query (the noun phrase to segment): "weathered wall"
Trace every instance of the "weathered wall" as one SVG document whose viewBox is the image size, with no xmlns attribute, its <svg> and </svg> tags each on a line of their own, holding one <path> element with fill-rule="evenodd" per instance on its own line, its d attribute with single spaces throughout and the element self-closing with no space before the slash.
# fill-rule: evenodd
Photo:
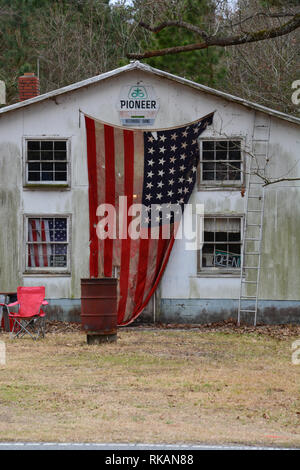
<svg viewBox="0 0 300 470">
<path fill-rule="evenodd" d="M 115 105 L 122 85 L 139 82 L 153 85 L 160 100 L 160 108 L 154 128 L 177 126 L 196 119 L 216 109 L 213 130 L 206 130 L 202 137 L 214 136 L 243 137 L 245 144 L 251 144 L 255 115 L 253 110 L 186 86 L 140 71 L 133 71 L 43 102 L 5 114 L 0 117 L 0 217 L 2 229 L 0 233 L 0 291 L 14 291 L 17 285 L 45 285 L 47 294 L 53 306 L 53 314 L 71 312 L 69 317 L 79 314 L 80 278 L 88 276 L 89 241 L 88 224 L 88 185 L 84 120 L 79 109 L 96 118 L 119 125 L 119 116 Z M 300 300 L 298 285 L 300 250 L 298 189 L 295 184 L 266 189 L 265 226 L 263 244 L 261 298 L 268 300 Z M 210 304 L 209 312 L 219 312 L 218 303 L 221 299 L 236 300 L 239 294 L 239 277 L 235 275 L 217 276 L 197 275 L 197 252 L 185 252 L 183 240 L 177 240 L 165 273 L 159 287 L 158 296 L 162 301 L 157 310 L 161 317 L 170 318 L 177 310 L 169 306 L 179 299 L 191 313 L 192 318 L 199 320 L 198 310 L 205 317 L 201 302 L 208 298 Z M 72 244 L 71 275 L 56 275 L 41 276 L 24 274 L 23 214 L 72 214 Z M 24 136 L 38 137 L 43 135 L 71 138 L 71 189 L 57 191 L 49 190 L 31 190 L 22 187 L 22 148 Z M 270 152 L 271 156 L 270 173 L 276 176 L 284 174 L 293 167 L 290 175 L 299 177 L 299 166 L 295 165 L 300 153 L 299 125 L 271 117 Z M 191 201 L 204 203 L 206 214 L 243 215 L 245 201 L 238 190 L 195 190 Z M 190 302 L 199 307 L 189 307 Z"/>
<path fill-rule="evenodd" d="M 21 254 L 20 251 L 20 233 L 22 225 L 21 210 L 21 180 L 22 170 L 21 149 L 16 140 L 12 136 L 13 129 L 16 134 L 22 133 L 22 122 L 20 119 L 16 124 L 11 116 L 6 119 L 5 127 L 5 131 L 2 135 L 0 149 L 0 222 L 1 226 L 0 235 L 0 292 L 15 291 L 17 286 L 22 280 L 19 266 Z"/>
</svg>

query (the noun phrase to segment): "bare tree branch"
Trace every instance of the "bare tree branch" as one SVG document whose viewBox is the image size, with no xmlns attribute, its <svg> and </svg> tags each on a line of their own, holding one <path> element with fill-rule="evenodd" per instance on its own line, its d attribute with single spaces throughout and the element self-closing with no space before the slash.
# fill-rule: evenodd
<svg viewBox="0 0 300 470">
<path fill-rule="evenodd" d="M 231 23 L 228 25 L 223 25 L 223 29 L 229 28 L 233 28 L 237 26 L 241 26 L 242 24 L 252 20 L 254 19 L 258 19 L 260 17 L 276 19 L 283 18 L 293 17 L 300 11 L 294 12 L 296 11 L 290 12 L 272 13 L 261 11 L 262 12 L 257 12 L 242 19 L 235 23 Z"/>
<path fill-rule="evenodd" d="M 286 35 L 300 27 L 300 13 L 296 13 L 292 19 L 281 25 L 267 30 L 261 30 L 253 32 L 248 31 L 237 35 L 222 37 L 207 37 L 203 42 L 190 44 L 182 46 L 176 46 L 163 49 L 148 51 L 141 53 L 130 53 L 126 56 L 131 59 L 140 59 L 179 53 L 203 49 L 213 46 L 219 46 L 223 47 L 255 42 L 274 38 Z M 149 30 L 154 30 L 159 31 L 165 27 L 168 22 L 159 25 Z M 181 27 L 183 22 L 171 22 L 174 23 L 181 23 Z M 144 27 L 143 24 L 139 24 Z"/>
<path fill-rule="evenodd" d="M 254 160 L 257 169 L 251 169 L 251 163 L 248 169 L 242 170 L 242 173 L 248 177 L 255 176 L 261 180 L 262 187 L 266 187 L 272 185 L 283 182 L 292 182 L 299 181 L 299 188 L 300 186 L 300 177 L 295 177 L 289 176 L 296 167 L 300 162 L 300 159 L 296 160 L 293 166 L 289 168 L 287 172 L 276 177 L 268 176 L 267 174 L 267 170 L 271 161 L 275 156 L 275 155 L 268 156 L 267 158 L 263 158 L 263 160 L 251 150 L 250 150 L 252 143 L 249 143 L 249 147 L 248 145 L 243 146 L 243 152 L 251 159 L 249 161 Z M 217 134 L 222 138 L 230 139 L 232 137 L 226 133 L 223 129 L 223 119 L 219 114 L 220 124 L 220 129 Z M 246 186 L 244 183 L 241 189 L 241 194 L 243 198 L 245 195 L 246 190 Z M 232 170 L 236 170 L 236 167 L 228 162 L 226 165 L 227 168 L 231 168 Z"/>
<path fill-rule="evenodd" d="M 293 181 L 300 181 L 300 177 L 291 178 L 287 178 L 283 177 L 284 178 L 272 179 L 265 180 L 265 183 L 262 185 L 265 187 L 269 185 L 270 185 L 282 182 Z"/>
<path fill-rule="evenodd" d="M 206 32 L 195 25 L 182 21 L 165 21 L 156 26 L 151 26 L 148 24 L 143 22 L 139 22 L 139 26 L 143 27 L 143 28 L 152 32 L 157 33 L 164 29 L 164 28 L 174 26 L 183 28 L 195 33 L 203 38 L 207 38 L 208 36 L 207 32 Z"/>
</svg>

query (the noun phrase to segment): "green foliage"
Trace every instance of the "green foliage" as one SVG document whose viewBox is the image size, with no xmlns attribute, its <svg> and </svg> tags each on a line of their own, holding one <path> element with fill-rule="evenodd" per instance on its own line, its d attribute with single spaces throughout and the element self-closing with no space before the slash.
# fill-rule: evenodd
<svg viewBox="0 0 300 470">
<path fill-rule="evenodd" d="M 201 35 L 181 27 L 167 27 L 155 34 L 137 26 L 139 20 L 154 25 L 167 20 L 181 20 L 196 26 L 210 35 L 214 34 L 220 19 L 224 21 L 225 16 L 220 17 L 220 0 L 134 0 L 130 3 L 124 0 L 112 3 L 108 0 L 0 0 L 0 79 L 6 82 L 7 104 L 18 101 L 17 78 L 26 72 L 40 73 L 41 94 L 127 64 L 126 54 L 203 42 Z M 263 48 L 254 44 L 229 48 L 215 47 L 195 51 L 150 58 L 145 60 L 149 65 L 206 85 L 290 112 L 290 88 L 292 80 L 296 79 L 298 37 L 296 32 L 279 40 L 264 41 Z M 299 5 L 299 0 L 238 0 L 235 22 L 238 22 L 240 12 L 247 16 L 255 11 L 254 3 L 261 8 L 272 8 L 272 12 L 281 7 Z M 254 28 L 263 23 L 264 18 L 255 18 Z M 223 34 L 229 34 L 231 30 L 228 26 Z"/>
<path fill-rule="evenodd" d="M 17 77 L 28 71 L 35 72 L 37 63 L 30 43 L 30 39 L 28 35 L 30 24 L 36 13 L 39 9 L 45 7 L 49 2 L 46 0 L 0 0 L 0 29 L 1 33 L 0 52 L 0 78 L 6 82 L 7 92 L 7 98 L 8 102 L 14 101 L 17 91 Z"/>
<path fill-rule="evenodd" d="M 0 29 L 1 33 L 0 52 L 0 79 L 5 81 L 7 92 L 7 103 L 18 101 L 17 78 L 25 72 L 36 72 L 40 70 L 41 92 L 45 92 L 100 73 L 108 69 L 118 66 L 120 61 L 129 62 L 125 59 L 124 41 L 128 36 L 127 32 L 128 26 L 129 8 L 120 6 L 111 7 L 108 0 L 0 0 Z"/>
<path fill-rule="evenodd" d="M 220 60 L 224 53 L 224 49 L 211 47 L 207 49 L 195 51 L 150 58 L 145 60 L 150 65 L 206 85 L 214 87 L 225 77 L 225 69 L 219 66 Z M 153 50 L 166 48 L 181 45 L 186 45 L 204 41 L 201 37 L 186 29 L 173 26 L 164 29 L 157 34 L 153 34 L 142 43 L 143 48 L 147 50 Z M 205 30 L 206 20 L 207 17 L 214 17 L 216 13 L 216 6 L 214 1 L 210 0 L 184 0 L 181 2 L 181 11 L 176 13 L 180 20 L 193 24 Z M 156 16 L 154 15 L 153 22 L 155 25 L 166 18 L 159 18 L 159 10 Z"/>
</svg>

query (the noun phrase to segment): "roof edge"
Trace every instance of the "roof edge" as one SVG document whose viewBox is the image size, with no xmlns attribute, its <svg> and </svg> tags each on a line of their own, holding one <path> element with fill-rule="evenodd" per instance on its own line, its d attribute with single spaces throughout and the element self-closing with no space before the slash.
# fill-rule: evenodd
<svg viewBox="0 0 300 470">
<path fill-rule="evenodd" d="M 294 123 L 300 125 L 300 119 L 295 116 L 284 113 L 244 99 L 209 87 L 161 70 L 135 60 L 126 65 L 98 75 L 52 91 L 24 101 L 0 108 L 0 115 L 5 113 L 23 108 L 31 105 L 78 89 L 84 87 L 89 86 L 100 81 L 113 77 L 132 70 L 139 70 L 172 80 L 176 82 L 224 99 L 258 111 L 264 113 L 271 115 L 280 119 L 286 120 Z"/>
<path fill-rule="evenodd" d="M 15 103 L 11 105 L 0 108 L 0 114 L 26 107 L 39 102 L 73 91 L 83 87 L 91 85 L 98 82 L 120 74 L 126 71 L 135 70 L 133 69 L 138 68 L 132 63 L 121 67 L 98 75 L 91 78 L 80 81 L 51 91 L 23 101 Z"/>
<path fill-rule="evenodd" d="M 168 72 L 163 71 L 150 66 L 146 64 L 139 63 L 136 68 L 144 71 L 151 72 L 155 74 L 194 88 L 213 95 L 218 96 L 224 99 L 234 102 L 238 104 L 258 110 L 258 111 L 273 115 L 281 119 L 288 120 L 297 124 L 300 124 L 300 118 L 297 117 L 259 104 L 236 96 L 192 81 L 182 77 L 177 76 Z"/>
</svg>

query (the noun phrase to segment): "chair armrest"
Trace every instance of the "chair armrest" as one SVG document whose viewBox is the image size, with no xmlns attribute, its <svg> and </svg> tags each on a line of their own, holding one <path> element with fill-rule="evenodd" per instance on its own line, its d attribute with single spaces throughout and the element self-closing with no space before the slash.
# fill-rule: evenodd
<svg viewBox="0 0 300 470">
<path fill-rule="evenodd" d="M 45 299 L 43 302 L 42 300 L 42 305 L 48 305 L 48 303 Z"/>
<path fill-rule="evenodd" d="M 7 303 L 7 307 L 11 307 L 17 305 L 19 305 L 19 303 L 17 300 L 16 302 L 8 304 Z"/>
</svg>

